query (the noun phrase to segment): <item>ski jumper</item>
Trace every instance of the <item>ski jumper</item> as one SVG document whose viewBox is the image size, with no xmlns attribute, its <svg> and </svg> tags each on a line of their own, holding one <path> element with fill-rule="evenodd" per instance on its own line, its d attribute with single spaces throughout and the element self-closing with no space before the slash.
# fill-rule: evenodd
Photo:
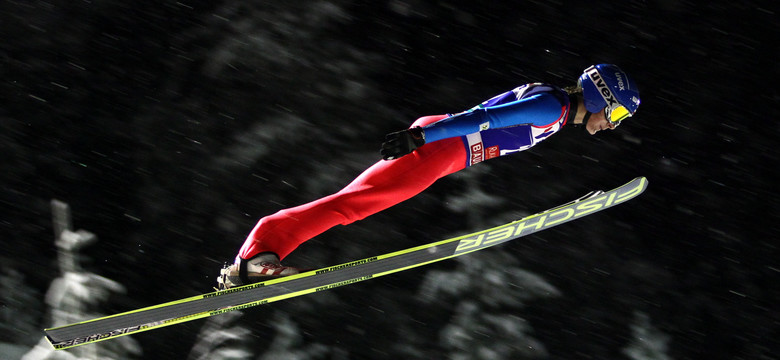
<svg viewBox="0 0 780 360">
<path fill-rule="evenodd" d="M 429 116 L 417 119 L 411 127 L 421 126 L 424 130 L 426 143 L 409 154 L 394 160 L 381 160 L 366 170 L 339 192 L 299 206 L 282 210 L 261 219 L 248 236 L 239 252 L 240 258 L 249 259 L 262 252 L 273 252 L 282 259 L 304 242 L 339 224 L 346 225 L 393 206 L 420 193 L 440 178 L 485 160 L 528 149 L 561 129 L 572 116 L 569 95 L 557 87 L 539 83 L 524 85 L 492 98 L 473 108 L 458 114 Z"/>
</svg>

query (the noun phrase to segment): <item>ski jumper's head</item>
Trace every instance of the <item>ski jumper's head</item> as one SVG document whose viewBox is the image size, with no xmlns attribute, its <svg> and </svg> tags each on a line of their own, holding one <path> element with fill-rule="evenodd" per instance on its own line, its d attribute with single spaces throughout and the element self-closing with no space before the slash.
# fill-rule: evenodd
<svg viewBox="0 0 780 360">
<path fill-rule="evenodd" d="M 578 85 L 582 90 L 583 99 L 586 110 L 590 113 L 599 113 L 603 108 L 606 120 L 612 125 L 616 127 L 623 121 L 635 113 L 640 103 L 639 92 L 633 80 L 617 66 L 612 64 L 599 64 L 588 67 L 578 79 Z"/>
</svg>

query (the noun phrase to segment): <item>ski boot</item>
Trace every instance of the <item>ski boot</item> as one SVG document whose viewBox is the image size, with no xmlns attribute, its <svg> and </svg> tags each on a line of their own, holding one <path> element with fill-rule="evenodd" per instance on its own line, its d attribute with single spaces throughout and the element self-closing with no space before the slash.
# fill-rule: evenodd
<svg viewBox="0 0 780 360">
<path fill-rule="evenodd" d="M 220 275 L 217 280 L 218 284 L 218 290 L 224 290 L 239 286 L 260 282 L 275 278 L 293 275 L 300 273 L 300 269 L 292 267 L 282 266 L 277 255 L 272 253 L 261 253 L 249 259 L 245 259 L 237 257 L 236 263 L 225 267 L 221 270 Z"/>
</svg>

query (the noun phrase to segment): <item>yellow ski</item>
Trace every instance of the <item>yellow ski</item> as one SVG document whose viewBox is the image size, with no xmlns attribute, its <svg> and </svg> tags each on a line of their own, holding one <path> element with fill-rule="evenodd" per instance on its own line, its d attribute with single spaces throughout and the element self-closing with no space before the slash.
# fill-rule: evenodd
<svg viewBox="0 0 780 360">
<path fill-rule="evenodd" d="M 136 310 L 45 330 L 46 337 L 55 349 L 64 349 L 87 344 L 221 314 L 230 311 L 239 310 L 354 283 L 420 266 L 476 251 L 524 236 L 583 217 L 627 201 L 641 194 L 647 188 L 647 178 L 638 177 L 620 187 L 606 192 L 597 191 L 568 203 L 522 219 L 489 229 L 400 251 L 263 282 L 200 295 Z"/>
</svg>

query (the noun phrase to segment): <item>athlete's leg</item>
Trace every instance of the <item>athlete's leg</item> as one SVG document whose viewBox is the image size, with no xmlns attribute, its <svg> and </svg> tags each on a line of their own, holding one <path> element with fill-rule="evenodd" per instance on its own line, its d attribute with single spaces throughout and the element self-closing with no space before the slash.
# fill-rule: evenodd
<svg viewBox="0 0 780 360">
<path fill-rule="evenodd" d="M 365 171 L 346 187 L 337 193 L 303 205 L 283 210 L 261 219 L 245 241 L 239 254 L 242 258 L 247 259 L 261 252 L 274 252 L 282 259 L 304 242 L 339 224 L 346 225 L 388 208 L 412 197 L 426 189 L 438 179 L 464 168 L 466 163 L 466 152 L 461 138 L 452 138 L 425 144 L 410 154 L 395 160 L 378 162 Z M 430 116 L 418 119 L 412 126 L 422 126 L 441 119 L 447 116 Z"/>
</svg>

